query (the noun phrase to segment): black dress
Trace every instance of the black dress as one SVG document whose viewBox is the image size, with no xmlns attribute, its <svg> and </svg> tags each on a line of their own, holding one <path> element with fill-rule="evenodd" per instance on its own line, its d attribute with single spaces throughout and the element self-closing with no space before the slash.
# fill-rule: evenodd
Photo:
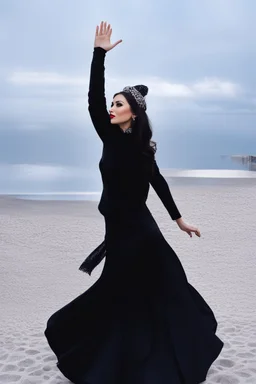
<svg viewBox="0 0 256 384">
<path fill-rule="evenodd" d="M 156 162 L 154 162 L 154 176 L 149 179 L 144 171 L 141 154 L 133 148 L 134 133 L 130 130 L 125 132 L 117 125 L 111 124 L 106 105 L 104 83 L 104 62 L 106 51 L 101 48 L 95 48 L 92 61 L 89 94 L 89 110 L 93 124 L 103 143 L 102 157 L 99 164 L 103 185 L 103 191 L 98 208 L 105 220 L 105 242 L 106 252 L 105 263 L 100 277 L 90 288 L 52 315 L 47 322 L 45 334 L 49 344 L 58 359 L 57 366 L 66 377 L 76 384 L 198 384 L 204 381 L 208 370 L 221 351 L 224 344 L 216 335 L 217 322 L 211 309 L 199 293 L 188 281 L 180 261 L 174 251 L 165 239 L 146 204 L 150 183 L 155 190 L 174 221 L 181 216 L 173 199 L 167 183 L 160 172 Z"/>
</svg>

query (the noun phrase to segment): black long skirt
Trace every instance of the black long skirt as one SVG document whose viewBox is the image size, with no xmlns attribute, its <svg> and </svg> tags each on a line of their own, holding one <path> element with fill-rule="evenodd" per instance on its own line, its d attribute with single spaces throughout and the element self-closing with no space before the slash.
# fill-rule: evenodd
<svg viewBox="0 0 256 384">
<path fill-rule="evenodd" d="M 176 254 L 164 237 L 149 210 L 146 206 L 135 214 L 123 215 L 105 219 L 106 230 L 105 234 L 106 252 L 105 263 L 100 277 L 90 288 L 53 314 L 46 323 L 45 335 L 51 348 L 57 357 L 57 367 L 69 380 L 76 384 L 198 384 L 204 381 L 211 365 L 221 352 L 224 344 L 216 335 L 217 322 L 213 312 L 201 295 L 188 281 L 181 263 Z"/>
</svg>

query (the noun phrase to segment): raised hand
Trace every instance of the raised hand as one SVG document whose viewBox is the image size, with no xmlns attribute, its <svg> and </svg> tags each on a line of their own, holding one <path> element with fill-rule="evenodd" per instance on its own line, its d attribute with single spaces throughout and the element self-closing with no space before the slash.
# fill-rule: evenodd
<svg viewBox="0 0 256 384">
<path fill-rule="evenodd" d="M 112 49 L 117 45 L 123 41 L 121 40 L 116 41 L 114 44 L 111 44 L 110 40 L 112 32 L 112 29 L 110 24 L 106 24 L 108 23 L 102 21 L 99 27 L 97 24 L 95 36 L 94 47 L 100 47 L 108 51 Z"/>
</svg>

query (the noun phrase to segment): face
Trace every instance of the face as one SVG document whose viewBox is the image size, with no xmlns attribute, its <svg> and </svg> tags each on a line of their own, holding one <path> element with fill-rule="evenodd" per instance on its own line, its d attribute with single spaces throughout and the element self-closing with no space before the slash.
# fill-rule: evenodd
<svg viewBox="0 0 256 384">
<path fill-rule="evenodd" d="M 109 111 L 111 120 L 111 123 L 116 124 L 126 124 L 126 122 L 129 126 L 130 122 L 131 124 L 132 118 L 136 116 L 132 113 L 131 108 L 128 102 L 125 97 L 121 94 L 115 96 L 111 104 L 111 107 Z"/>
</svg>

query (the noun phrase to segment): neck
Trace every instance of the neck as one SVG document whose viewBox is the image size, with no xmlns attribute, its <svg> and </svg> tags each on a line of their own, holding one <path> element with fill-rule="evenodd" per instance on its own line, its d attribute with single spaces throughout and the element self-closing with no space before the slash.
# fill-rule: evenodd
<svg viewBox="0 0 256 384">
<path fill-rule="evenodd" d="M 123 123 L 119 124 L 120 128 L 124 131 L 131 127 L 131 122 L 130 121 Z"/>
</svg>

